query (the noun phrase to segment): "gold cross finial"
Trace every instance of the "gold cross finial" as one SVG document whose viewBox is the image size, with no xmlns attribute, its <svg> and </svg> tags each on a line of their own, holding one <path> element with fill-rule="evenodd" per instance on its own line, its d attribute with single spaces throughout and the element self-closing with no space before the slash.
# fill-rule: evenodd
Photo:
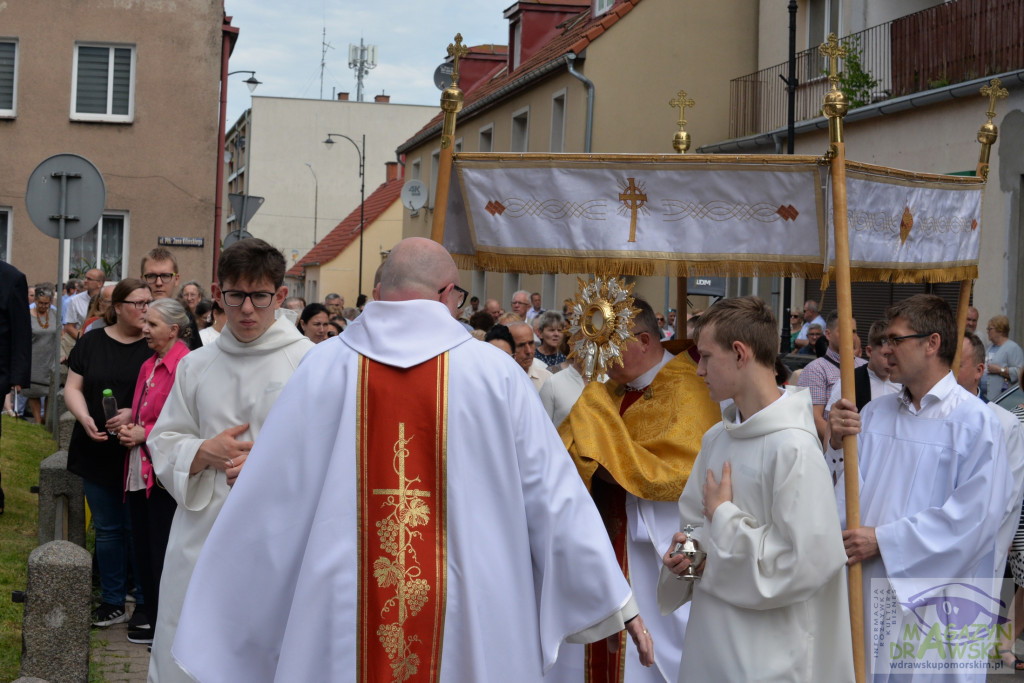
<svg viewBox="0 0 1024 683">
<path fill-rule="evenodd" d="M 680 90 L 675 98 L 671 99 L 669 103 L 670 107 L 679 108 L 679 118 L 677 123 L 681 131 L 687 122 L 684 117 L 686 108 L 694 108 L 695 102 L 684 90 Z"/>
<path fill-rule="evenodd" d="M 829 74 L 828 79 L 830 84 L 831 90 L 837 90 L 839 81 L 839 59 L 847 57 L 847 49 L 839 43 L 837 36 L 833 33 L 830 33 L 825 43 L 819 46 L 819 50 L 821 54 L 829 59 Z"/>
<path fill-rule="evenodd" d="M 457 86 L 459 79 L 459 61 L 469 53 L 469 48 L 462 44 L 462 37 L 461 33 L 457 33 L 455 37 L 455 42 L 447 47 L 447 52 L 448 56 L 453 58 L 452 86 Z"/>
<path fill-rule="evenodd" d="M 988 123 L 991 123 L 996 114 L 995 109 L 996 99 L 1008 98 L 1008 90 L 1001 87 L 1001 81 L 997 78 L 993 78 L 988 86 L 983 86 L 980 90 L 982 95 L 989 97 L 989 110 L 985 113 L 988 119 Z"/>
</svg>

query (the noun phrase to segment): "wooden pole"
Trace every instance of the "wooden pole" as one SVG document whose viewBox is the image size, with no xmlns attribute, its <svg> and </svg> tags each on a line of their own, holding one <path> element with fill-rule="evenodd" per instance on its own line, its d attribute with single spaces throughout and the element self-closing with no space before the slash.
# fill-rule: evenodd
<svg viewBox="0 0 1024 683">
<path fill-rule="evenodd" d="M 686 276 L 682 275 L 677 278 L 677 285 L 676 289 L 677 295 L 677 300 L 676 339 L 686 339 L 686 317 L 688 313 L 687 297 L 688 295 L 687 289 L 688 285 Z"/>
<path fill-rule="evenodd" d="M 838 319 L 838 327 L 840 342 L 840 377 L 843 398 L 855 404 L 854 356 L 853 352 L 852 305 L 845 160 L 845 145 L 843 138 L 842 120 L 849 108 L 849 99 L 838 88 L 838 60 L 847 53 L 834 34 L 830 34 L 827 43 L 820 48 L 822 54 L 831 59 L 830 80 L 832 87 L 825 97 L 823 111 L 829 121 L 830 145 L 827 155 L 830 160 L 832 189 Z M 865 682 L 864 604 L 863 597 L 862 565 L 858 563 L 849 567 L 848 573 L 851 632 L 855 676 L 858 683 Z M 849 435 L 843 438 L 847 529 L 860 528 L 858 445 L 856 435 Z"/>
<path fill-rule="evenodd" d="M 450 184 L 456 116 L 463 106 L 463 91 L 458 87 L 459 73 L 459 61 L 469 52 L 468 48 L 462 45 L 462 37 L 460 33 L 455 36 L 455 42 L 447 47 L 448 55 L 453 58 L 452 84 L 442 92 L 441 105 L 443 112 L 443 121 L 440 154 L 435 196 L 431 235 L 431 239 L 439 243 L 443 243 L 446 213 Z"/>
<path fill-rule="evenodd" d="M 976 139 L 982 144 L 976 169 L 976 176 L 983 178 L 987 182 L 991 149 L 998 137 L 998 128 L 993 122 L 996 100 L 1008 97 L 1008 92 L 1005 88 L 1001 88 L 1001 81 L 993 78 L 988 85 L 981 88 L 980 93 L 989 98 L 989 108 L 987 112 L 987 122 L 980 127 Z M 972 286 L 972 280 L 962 280 L 960 286 L 957 314 L 958 340 L 963 340 Z M 962 342 L 957 344 L 956 354 L 952 369 L 954 374 L 958 373 L 961 362 Z"/>
</svg>

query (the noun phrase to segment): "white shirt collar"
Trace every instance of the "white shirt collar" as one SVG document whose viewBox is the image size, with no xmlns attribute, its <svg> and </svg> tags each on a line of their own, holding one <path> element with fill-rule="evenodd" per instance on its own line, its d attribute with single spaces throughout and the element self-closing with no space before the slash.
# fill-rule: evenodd
<svg viewBox="0 0 1024 683">
<path fill-rule="evenodd" d="M 658 373 L 664 366 L 675 357 L 667 350 L 663 350 L 663 355 L 660 361 L 652 368 L 627 384 L 627 389 L 632 390 L 643 390 L 651 384 Z"/>
</svg>

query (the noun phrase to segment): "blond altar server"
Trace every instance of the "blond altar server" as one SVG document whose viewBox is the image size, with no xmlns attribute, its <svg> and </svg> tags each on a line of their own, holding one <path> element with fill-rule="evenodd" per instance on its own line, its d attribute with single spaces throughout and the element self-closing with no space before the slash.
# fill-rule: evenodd
<svg viewBox="0 0 1024 683">
<path fill-rule="evenodd" d="M 504 351 L 475 341 L 455 318 L 465 299 L 454 262 L 440 244 L 414 237 L 396 244 L 383 268 L 379 301 L 370 302 L 344 334 L 314 347 L 288 384 L 269 418 L 198 562 L 173 651 L 178 662 L 200 681 L 539 681 L 567 643 L 599 641 L 626 628 L 647 665 L 653 657 L 651 640 L 601 526 L 601 522 L 526 374 Z"/>
<path fill-rule="evenodd" d="M 623 364 L 608 368 L 608 383 L 590 382 L 558 430 L 601 515 L 623 573 L 627 577 L 655 643 L 655 667 L 642 668 L 630 642 L 617 654 L 600 647 L 574 648 L 556 666 L 549 680 L 563 683 L 597 680 L 659 683 L 674 680 L 678 670 L 682 644 L 687 625 L 685 608 L 667 616 L 658 616 L 657 587 L 662 555 L 669 549 L 672 536 L 679 529 L 677 503 L 699 449 L 701 437 L 718 420 L 719 410 L 696 374 L 695 349 L 686 340 L 662 343 L 654 312 L 646 301 L 635 299 L 631 330 L 635 338 L 622 349 Z"/>
<path fill-rule="evenodd" d="M 841 682 L 854 680 L 844 551 L 829 471 L 821 455 L 808 392 L 804 387 L 777 388 L 774 367 L 778 338 L 774 313 L 757 297 L 745 297 L 717 302 L 700 319 L 693 330 L 701 357 L 698 369 L 715 401 L 733 400 L 722 412 L 722 421 L 705 434 L 696 464 L 679 501 L 680 524 L 698 527 L 691 535 L 708 555 L 695 569 L 700 579 L 682 578 L 691 563 L 683 554 L 665 553 L 657 598 L 664 614 L 692 600 L 678 681 L 748 681 Z M 673 537 L 673 544 L 685 542 L 688 536 L 680 532 Z"/>
</svg>

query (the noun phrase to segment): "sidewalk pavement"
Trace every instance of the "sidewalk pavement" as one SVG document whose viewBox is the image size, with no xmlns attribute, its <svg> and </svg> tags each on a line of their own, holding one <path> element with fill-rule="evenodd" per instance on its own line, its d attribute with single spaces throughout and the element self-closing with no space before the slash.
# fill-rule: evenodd
<svg viewBox="0 0 1024 683">
<path fill-rule="evenodd" d="M 146 682 L 150 656 L 146 645 L 132 643 L 127 640 L 127 622 L 100 629 L 92 629 L 91 634 L 90 660 L 97 675 L 97 680 L 107 683 Z M 134 603 L 128 602 L 129 610 L 134 611 Z"/>
</svg>

